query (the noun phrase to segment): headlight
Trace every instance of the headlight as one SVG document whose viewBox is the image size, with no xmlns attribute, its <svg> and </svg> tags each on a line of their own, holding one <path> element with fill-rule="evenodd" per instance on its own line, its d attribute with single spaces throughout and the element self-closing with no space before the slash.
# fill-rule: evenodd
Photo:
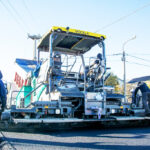
<svg viewBox="0 0 150 150">
<path fill-rule="evenodd" d="M 96 96 L 96 100 L 103 100 L 103 95 L 101 94 L 97 94 Z"/>
<path fill-rule="evenodd" d="M 60 114 L 60 109 L 56 109 L 55 112 L 55 114 Z"/>
<path fill-rule="evenodd" d="M 114 114 L 115 113 L 115 109 L 111 109 L 111 113 Z"/>
</svg>

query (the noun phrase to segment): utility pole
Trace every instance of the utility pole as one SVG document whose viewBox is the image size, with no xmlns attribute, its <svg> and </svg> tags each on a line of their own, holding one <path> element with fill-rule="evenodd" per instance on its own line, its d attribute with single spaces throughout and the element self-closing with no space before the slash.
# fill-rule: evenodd
<svg viewBox="0 0 150 150">
<path fill-rule="evenodd" d="M 124 71 L 124 102 L 127 102 L 126 95 L 126 56 L 125 49 L 124 48 L 126 44 L 130 41 L 135 39 L 137 37 L 135 36 L 131 38 L 124 42 L 122 48 L 122 52 L 123 50 L 122 54 L 122 58 Z"/>
<path fill-rule="evenodd" d="M 34 40 L 34 44 L 33 55 L 33 60 L 37 60 L 37 57 L 36 54 L 37 56 L 36 51 L 36 40 L 38 40 L 42 37 L 39 35 L 32 35 L 28 34 L 28 38 L 29 38 L 33 40 Z"/>
</svg>

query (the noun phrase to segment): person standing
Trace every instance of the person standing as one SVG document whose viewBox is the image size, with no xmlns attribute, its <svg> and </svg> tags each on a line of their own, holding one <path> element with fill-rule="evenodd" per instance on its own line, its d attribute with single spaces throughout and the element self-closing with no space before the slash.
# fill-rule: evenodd
<svg viewBox="0 0 150 150">
<path fill-rule="evenodd" d="M 142 98 L 143 106 L 145 110 L 146 115 L 147 114 L 150 114 L 150 90 L 146 83 L 142 82 L 139 82 L 137 87 L 134 92 L 134 98 L 136 98 L 138 91 L 140 90 L 142 94 Z M 137 103 L 136 100 L 137 99 L 135 99 L 135 103 Z"/>
<path fill-rule="evenodd" d="M 0 101 L 2 105 L 1 109 L 3 112 L 6 107 L 6 102 L 7 98 L 6 89 L 2 80 L 3 76 L 0 70 Z"/>
</svg>

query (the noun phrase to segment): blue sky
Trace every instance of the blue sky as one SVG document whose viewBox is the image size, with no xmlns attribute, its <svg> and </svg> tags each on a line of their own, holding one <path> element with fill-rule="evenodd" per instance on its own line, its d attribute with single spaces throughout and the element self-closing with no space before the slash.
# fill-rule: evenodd
<svg viewBox="0 0 150 150">
<path fill-rule="evenodd" d="M 124 16 L 145 5 L 150 3 L 149 0 L 91 0 L 0 0 L 0 68 L 4 75 L 4 79 L 9 80 L 13 79 L 14 65 L 15 58 L 24 58 L 31 59 L 33 56 L 33 41 L 27 38 L 27 33 L 34 34 L 40 34 L 42 35 L 46 32 L 53 26 L 60 26 L 67 27 L 94 32 L 109 24 L 123 16 Z M 149 47 L 150 39 L 150 5 L 142 9 L 134 14 L 115 24 L 107 28 L 101 30 L 97 33 L 105 34 L 107 38 L 105 42 L 106 44 L 106 54 L 108 55 L 122 52 L 122 44 L 127 40 L 136 34 L 137 38 L 134 40 L 129 42 L 125 47 L 126 52 L 131 55 L 145 59 L 150 60 L 150 45 Z M 127 79 L 132 79 L 130 78 L 146 75 L 150 75 L 150 62 L 142 60 L 127 56 L 127 61 L 130 63 L 127 63 Z M 121 60 L 121 56 L 107 56 L 107 64 L 115 74 L 121 78 L 123 77 L 123 64 Z M 138 65 L 134 63 L 144 64 L 148 66 Z M 93 52 L 89 54 L 95 56 Z"/>
</svg>

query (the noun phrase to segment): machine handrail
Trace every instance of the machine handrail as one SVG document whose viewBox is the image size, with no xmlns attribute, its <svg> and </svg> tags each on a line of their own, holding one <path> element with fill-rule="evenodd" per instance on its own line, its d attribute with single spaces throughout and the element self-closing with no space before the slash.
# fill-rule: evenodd
<svg viewBox="0 0 150 150">
<path fill-rule="evenodd" d="M 16 91 L 12 91 L 11 93 L 10 104 L 11 107 L 12 103 L 12 95 L 15 93 L 23 92 L 28 93 L 30 91 L 20 91 L 14 90 Z M 13 98 L 13 99 L 17 99 L 15 98 Z"/>
<path fill-rule="evenodd" d="M 15 93 L 20 92 L 27 92 L 25 93 L 31 92 L 28 94 L 23 98 L 21 99 L 25 99 L 29 96 L 35 91 L 42 85 L 45 84 L 46 86 L 47 83 L 42 82 L 42 83 L 30 92 L 31 91 L 12 91 L 10 102 L 10 106 L 12 103 L 12 97 L 13 93 L 17 92 Z"/>
<path fill-rule="evenodd" d="M 44 85 L 48 84 L 47 85 L 49 84 L 42 82 L 41 84 L 34 89 L 27 95 L 22 99 L 25 99 L 29 96 L 40 87 L 40 86 L 46 84 Z"/>
</svg>

